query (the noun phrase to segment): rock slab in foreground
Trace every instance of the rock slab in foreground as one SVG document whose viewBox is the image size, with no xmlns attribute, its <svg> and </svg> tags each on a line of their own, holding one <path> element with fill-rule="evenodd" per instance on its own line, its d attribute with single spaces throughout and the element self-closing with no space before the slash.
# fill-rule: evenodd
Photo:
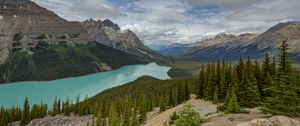
<svg viewBox="0 0 300 126">
<path fill-rule="evenodd" d="M 249 122 L 241 123 L 236 126 L 300 126 L 300 122 L 297 120 L 284 116 L 274 116 L 269 119 L 255 119 Z"/>
<path fill-rule="evenodd" d="M 87 126 L 88 124 L 90 125 L 92 124 L 93 116 L 74 117 L 58 116 L 54 116 L 56 117 L 46 117 L 42 119 L 36 119 L 31 121 L 27 126 Z"/>
</svg>

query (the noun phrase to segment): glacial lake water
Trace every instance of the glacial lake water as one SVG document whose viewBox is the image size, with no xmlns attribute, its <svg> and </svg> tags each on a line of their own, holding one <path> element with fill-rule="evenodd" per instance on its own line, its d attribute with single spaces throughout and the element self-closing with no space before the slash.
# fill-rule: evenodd
<svg viewBox="0 0 300 126">
<path fill-rule="evenodd" d="M 42 101 L 48 105 L 52 105 L 55 97 L 62 100 L 66 100 L 68 97 L 71 101 L 75 102 L 77 96 L 79 95 L 81 100 L 88 96 L 93 96 L 107 89 L 121 85 L 135 80 L 142 76 L 151 76 L 162 80 L 166 79 L 170 79 L 167 73 L 170 69 L 170 67 L 160 66 L 155 63 L 149 63 L 151 64 L 139 65 L 133 65 L 125 66 L 119 69 L 107 72 L 102 72 L 85 76 L 79 77 L 74 77 L 56 80 L 43 82 L 20 82 L 0 85 L 0 106 L 7 108 L 14 106 L 22 107 L 24 100 L 26 96 L 29 98 L 30 104 L 38 104 Z"/>
</svg>

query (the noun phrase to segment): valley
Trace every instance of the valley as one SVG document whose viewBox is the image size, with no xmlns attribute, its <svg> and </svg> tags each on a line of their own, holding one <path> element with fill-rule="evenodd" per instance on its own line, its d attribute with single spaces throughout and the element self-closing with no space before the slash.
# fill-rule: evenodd
<svg viewBox="0 0 300 126">
<path fill-rule="evenodd" d="M 126 83 L 133 81 L 143 76 L 150 76 L 155 77 L 161 79 L 170 79 L 167 73 L 170 68 L 168 67 L 159 66 L 155 63 L 152 63 L 144 65 L 129 65 L 116 70 L 111 71 L 107 72 L 102 72 L 85 76 L 68 78 L 61 79 L 52 81 L 34 82 L 22 82 L 0 85 L 0 105 L 6 108 L 10 108 L 14 106 L 19 106 L 20 108 L 23 104 L 23 101 L 26 97 L 30 100 L 31 104 L 38 104 L 42 102 L 48 104 L 50 109 L 55 99 L 61 99 L 63 103 L 67 98 L 71 101 L 75 101 L 78 96 L 80 99 L 84 99 L 88 96 L 91 97 L 107 89 L 119 86 Z"/>
<path fill-rule="evenodd" d="M 11 0 L 0 0 L 0 126 L 122 126 L 300 126 L 300 28 L 299 15 L 294 13 L 300 6 L 299 2 L 274 0 L 276 2 L 266 1 L 210 1 L 176 0 L 158 1 L 136 0 L 129 1 L 111 0 Z"/>
<path fill-rule="evenodd" d="M 53 12 L 44 8 L 29 0 L 0 0 L 1 8 L 0 14 L 1 16 L 0 29 L 1 33 L 0 40 L 0 83 L 4 83 L 24 81 L 43 81 L 59 79 L 67 77 L 73 77 L 85 75 L 98 72 L 114 70 L 123 66 L 137 64 L 155 62 L 169 62 L 170 58 L 161 55 L 146 47 L 133 32 L 129 30 L 121 31 L 119 26 L 108 20 L 100 21 L 88 20 L 81 22 L 70 22 L 60 17 Z"/>
</svg>

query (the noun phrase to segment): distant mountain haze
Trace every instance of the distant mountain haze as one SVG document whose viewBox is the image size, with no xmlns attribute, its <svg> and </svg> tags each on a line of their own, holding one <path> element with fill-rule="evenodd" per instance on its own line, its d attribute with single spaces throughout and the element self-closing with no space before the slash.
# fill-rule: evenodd
<svg viewBox="0 0 300 126">
<path fill-rule="evenodd" d="M 300 62 L 300 22 L 287 22 L 285 23 L 281 23 L 269 29 L 265 32 L 261 34 L 252 34 L 248 33 L 235 36 L 236 35 L 222 33 L 213 38 L 191 44 L 177 45 L 165 47 L 158 51 L 163 54 L 168 56 L 172 56 L 177 58 L 188 59 L 200 60 L 205 61 L 212 61 L 220 59 L 232 60 L 236 60 L 242 57 L 246 57 L 250 56 L 252 58 L 256 58 L 258 59 L 263 57 L 266 53 L 270 53 L 272 55 L 276 55 L 277 50 L 281 43 L 283 39 L 287 39 L 290 46 L 290 50 L 292 57 L 295 61 Z"/>
</svg>

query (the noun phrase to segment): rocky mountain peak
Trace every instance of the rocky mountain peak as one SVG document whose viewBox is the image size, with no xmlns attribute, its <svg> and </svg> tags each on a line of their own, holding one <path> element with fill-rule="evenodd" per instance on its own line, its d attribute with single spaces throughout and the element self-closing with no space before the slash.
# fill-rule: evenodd
<svg viewBox="0 0 300 126">
<path fill-rule="evenodd" d="M 81 43 L 91 41 L 91 40 L 87 34 L 87 31 L 77 22 L 70 22 L 60 17 L 53 12 L 48 10 L 29 0 L 0 0 L 0 60 L 0 64 L 4 62 L 7 58 L 9 54 L 9 50 L 15 50 L 35 48 L 37 44 L 42 41 L 49 44 L 55 43 L 59 43 L 59 42 L 70 45 L 77 43 Z"/>
<path fill-rule="evenodd" d="M 85 27 L 93 27 L 97 29 L 104 27 L 105 27 L 105 26 L 101 20 L 97 20 L 97 21 L 93 19 L 90 18 L 89 20 L 86 20 L 80 23 Z"/>
<path fill-rule="evenodd" d="M 293 50 L 300 50 L 300 22 L 288 22 L 284 23 L 280 23 L 272 27 L 265 32 L 261 34 L 256 38 L 252 40 L 257 46 L 260 49 L 271 48 L 275 48 L 280 46 L 281 42 L 283 39 L 287 39 L 290 46 L 293 47 Z"/>
<path fill-rule="evenodd" d="M 120 30 L 120 27 L 116 24 L 111 21 L 112 20 L 107 19 L 103 21 L 103 24 L 106 26 L 111 27 L 115 30 L 117 31 Z"/>
<path fill-rule="evenodd" d="M 280 23 L 272 27 L 265 32 L 274 32 L 278 31 L 282 29 L 295 27 L 299 27 L 300 26 L 300 22 L 287 22 L 283 23 Z"/>
<path fill-rule="evenodd" d="M 236 36 L 232 34 L 222 33 L 220 33 L 216 35 L 215 38 L 217 39 L 230 38 L 235 38 Z"/>
</svg>

